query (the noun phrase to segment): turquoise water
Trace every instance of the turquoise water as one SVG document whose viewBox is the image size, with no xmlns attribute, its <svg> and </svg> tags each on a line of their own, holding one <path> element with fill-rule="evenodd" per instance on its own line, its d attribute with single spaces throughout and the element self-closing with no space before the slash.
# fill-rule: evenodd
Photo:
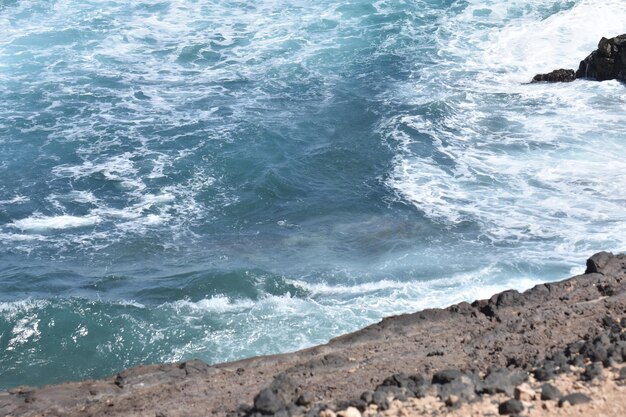
<svg viewBox="0 0 626 417">
<path fill-rule="evenodd" d="M 304 348 L 379 320 L 383 316 L 482 297 L 508 287 L 520 289 L 581 271 L 585 258 L 597 250 L 626 250 L 626 88 L 617 82 L 527 85 L 533 74 L 563 67 L 575 68 L 602 37 L 626 32 L 626 11 L 619 2 L 513 0 L 439 1 L 202 1 L 180 0 L 151 1 L 0 0 L 0 389 L 106 376 L 135 364 L 200 358 L 212 363 Z"/>
</svg>

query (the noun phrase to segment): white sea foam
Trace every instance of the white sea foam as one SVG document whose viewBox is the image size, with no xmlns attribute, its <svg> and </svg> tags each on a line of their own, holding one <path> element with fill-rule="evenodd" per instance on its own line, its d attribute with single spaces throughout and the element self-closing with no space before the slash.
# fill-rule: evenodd
<svg viewBox="0 0 626 417">
<path fill-rule="evenodd" d="M 446 116 L 439 119 L 417 113 L 395 116 L 383 124 L 382 132 L 402 144 L 387 184 L 436 222 L 452 225 L 467 221 L 479 224 L 486 239 L 518 248 L 515 256 L 526 260 L 540 259 L 548 249 L 555 258 L 569 263 L 600 249 L 622 250 L 626 248 L 626 176 L 626 164 L 620 156 L 626 154 L 626 146 L 622 139 L 626 134 L 625 89 L 617 82 L 598 83 L 583 81 L 567 84 L 526 84 L 534 73 L 565 67 L 573 67 L 592 50 L 600 37 L 626 32 L 626 10 L 616 1 L 600 5 L 590 1 L 580 1 L 570 9 L 542 18 L 543 2 L 492 2 L 472 1 L 461 15 L 451 15 L 443 20 L 439 32 L 439 64 L 421 70 L 420 85 L 408 88 L 400 95 L 410 103 L 425 106 L 446 106 Z M 431 141 L 436 156 L 425 156 L 411 152 L 411 145 L 426 138 Z M 511 11 L 522 5 L 521 16 L 510 17 Z M 423 135 L 418 140 L 406 133 L 406 128 Z M 475 28 L 482 20 L 484 28 Z"/>
<path fill-rule="evenodd" d="M 416 311 L 424 308 L 443 307 L 453 303 L 489 297 L 494 293 L 514 287 L 523 291 L 540 282 L 536 279 L 521 277 L 509 280 L 494 280 L 495 267 L 487 267 L 479 270 L 456 275 L 448 279 L 403 282 L 391 280 L 351 285 L 346 284 L 334 285 L 319 283 L 311 283 L 301 280 L 289 280 L 290 283 L 306 290 L 310 294 L 303 298 L 290 295 L 266 295 L 257 300 L 244 299 L 233 300 L 225 296 L 215 296 L 195 302 L 185 301 L 164 304 L 158 308 L 167 314 L 173 308 L 177 320 L 182 320 L 191 328 L 203 328 L 207 319 L 220 320 L 220 324 L 193 341 L 177 347 L 164 356 L 162 360 L 179 360 L 190 355 L 204 355 L 207 349 L 221 360 L 231 360 L 251 355 L 295 350 L 326 342 L 332 337 L 360 328 L 377 321 L 384 316 Z M 276 331 L 277 323 L 290 331 Z"/>
<path fill-rule="evenodd" d="M 92 226 L 98 223 L 101 219 L 96 216 L 73 216 L 69 215 L 51 216 L 41 216 L 38 215 L 14 221 L 10 225 L 12 227 L 27 231 L 59 230 Z"/>
<path fill-rule="evenodd" d="M 179 314 L 192 313 L 196 313 L 200 312 L 205 313 L 219 313 L 240 312 L 254 307 L 255 303 L 251 300 L 246 300 L 234 301 L 223 295 L 217 295 L 210 298 L 203 299 L 195 302 L 185 300 L 181 300 L 166 304 L 165 307 L 174 309 Z"/>
<path fill-rule="evenodd" d="M 0 302 L 0 311 L 3 315 L 7 315 L 7 320 L 11 316 L 13 316 L 18 313 L 21 314 L 27 313 L 34 309 L 39 309 L 43 308 L 49 304 L 49 300 L 34 299 L 26 299 L 8 302 Z"/>
</svg>

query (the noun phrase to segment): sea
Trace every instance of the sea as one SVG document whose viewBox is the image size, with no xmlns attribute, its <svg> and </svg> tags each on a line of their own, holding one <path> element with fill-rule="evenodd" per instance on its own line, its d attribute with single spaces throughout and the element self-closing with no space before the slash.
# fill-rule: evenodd
<svg viewBox="0 0 626 417">
<path fill-rule="evenodd" d="M 574 67 L 596 47 L 600 38 L 626 33 L 626 3 L 622 0 L 119 0 L 0 0 L 0 389 L 105 377 L 134 365 L 199 359 L 212 363 L 303 349 L 379 321 L 382 317 L 486 297 L 510 287 L 518 290 L 583 272 L 586 259 L 596 251 L 626 251 L 626 87 L 617 81 L 528 84 L 535 73 Z"/>
</svg>

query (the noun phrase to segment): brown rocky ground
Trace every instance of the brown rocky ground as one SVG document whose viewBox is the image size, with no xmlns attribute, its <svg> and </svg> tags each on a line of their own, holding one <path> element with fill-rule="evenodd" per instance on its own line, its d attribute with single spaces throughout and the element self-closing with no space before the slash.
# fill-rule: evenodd
<svg viewBox="0 0 626 417">
<path fill-rule="evenodd" d="M 568 373 L 560 375 L 550 382 L 562 393 L 583 393 L 592 400 L 588 403 L 572 405 L 567 402 L 559 406 L 559 400 L 541 400 L 541 388 L 543 383 L 537 381 L 531 376 L 528 382 L 522 385 L 520 393 L 524 410 L 519 414 L 528 417 L 581 417 L 594 416 L 598 417 L 619 416 L 626 416 L 626 383 L 620 378 L 619 371 L 625 368 L 617 368 L 613 370 L 605 370 L 602 376 L 589 383 L 582 382 L 576 373 Z M 477 417 L 500 416 L 499 405 L 511 398 L 504 394 L 496 394 L 482 397 L 478 401 L 464 404 L 457 408 L 451 408 L 434 396 L 430 396 L 419 399 L 415 398 L 405 401 L 393 401 L 390 408 L 384 411 L 379 411 L 377 406 L 371 405 L 362 414 L 356 410 L 351 409 L 352 415 L 347 417 L 397 417 L 430 416 L 437 415 L 451 417 Z M 345 411 L 339 411 L 340 416 L 344 417 Z M 335 413 L 326 413 L 328 417 Z"/>
<path fill-rule="evenodd" d="M 260 414 L 258 410 L 242 407 L 235 413 L 239 404 L 252 404 L 257 393 L 264 388 L 288 379 L 290 388 L 289 398 L 279 398 L 285 405 L 300 395 L 300 408 L 292 404 L 290 409 L 276 409 L 275 415 L 332 413 L 319 403 L 334 404 L 360 396 L 363 391 L 372 390 L 390 375 L 398 373 L 429 375 L 439 370 L 453 368 L 485 372 L 493 366 L 529 370 L 539 365 L 546 356 L 582 339 L 591 340 L 626 315 L 626 256 L 599 253 L 587 261 L 587 273 L 561 282 L 538 285 L 522 294 L 515 291 L 508 291 L 495 295 L 491 299 L 459 304 L 443 309 L 433 309 L 389 318 L 359 331 L 333 339 L 327 344 L 288 354 L 252 358 L 241 361 L 210 366 L 200 361 L 136 367 L 104 380 L 69 383 L 36 389 L 19 387 L 0 394 L 0 416 L 145 416 L 156 417 Z M 572 407 L 598 407 L 593 414 L 615 415 L 613 405 L 603 408 L 596 398 L 619 398 L 622 387 L 616 382 L 595 393 L 591 403 Z M 411 403 L 421 399 L 404 398 L 399 405 L 410 415 L 416 414 Z M 459 404 L 441 409 L 440 413 L 461 412 L 459 407 L 474 407 L 479 403 Z M 481 401 L 497 401 L 493 396 L 483 396 Z M 549 412 L 539 406 L 530 412 Z M 477 411 L 469 408 L 464 415 L 474 415 Z M 423 401 L 439 401 L 432 395 Z M 563 413 L 563 408 L 555 409 L 554 413 Z M 561 373 L 554 378 L 567 378 Z"/>
</svg>

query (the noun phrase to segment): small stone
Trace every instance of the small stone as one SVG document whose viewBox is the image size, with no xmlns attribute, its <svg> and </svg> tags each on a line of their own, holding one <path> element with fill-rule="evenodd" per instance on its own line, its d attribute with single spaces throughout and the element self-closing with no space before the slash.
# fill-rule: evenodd
<svg viewBox="0 0 626 417">
<path fill-rule="evenodd" d="M 335 412 L 329 409 L 325 409 L 321 411 L 320 410 L 319 417 L 336 417 L 336 416 Z"/>
<path fill-rule="evenodd" d="M 445 369 L 434 374 L 432 381 L 433 384 L 445 384 L 449 383 L 458 378 L 463 374 L 460 370 L 456 369 Z"/>
<path fill-rule="evenodd" d="M 535 369 L 534 373 L 533 373 L 536 380 L 541 382 L 545 381 L 549 381 L 555 377 L 555 373 L 551 370 L 544 367 L 540 367 L 540 368 Z"/>
<path fill-rule="evenodd" d="M 376 391 L 373 395 L 372 403 L 376 404 L 379 408 L 379 409 L 384 410 L 388 409 L 390 406 L 390 402 L 388 398 L 387 393 L 380 391 Z"/>
<path fill-rule="evenodd" d="M 593 362 L 601 362 L 607 359 L 608 355 L 607 348 L 603 345 L 596 345 L 588 354 L 588 358 Z"/>
<path fill-rule="evenodd" d="M 360 398 L 368 404 L 372 403 L 373 401 L 373 392 L 371 391 L 366 391 L 361 394 Z"/>
<path fill-rule="evenodd" d="M 309 392 L 305 392 L 300 395 L 296 401 L 296 405 L 302 406 L 306 406 L 310 405 L 313 401 L 314 399 L 314 395 Z"/>
<path fill-rule="evenodd" d="M 505 368 L 498 368 L 490 371 L 483 381 L 481 391 L 488 394 L 504 393 L 510 396 L 513 396 L 515 387 L 523 383 L 527 378 L 527 373 L 520 371 L 512 371 Z"/>
<path fill-rule="evenodd" d="M 514 395 L 515 399 L 522 401 L 530 401 L 535 399 L 536 394 L 534 390 L 526 383 L 524 383 L 516 387 L 514 391 Z"/>
<path fill-rule="evenodd" d="M 596 378 L 600 378 L 602 376 L 603 372 L 603 364 L 600 362 L 595 362 L 587 366 L 584 372 L 581 376 L 582 379 L 586 381 L 590 381 Z"/>
<path fill-rule="evenodd" d="M 274 414 L 280 410 L 284 408 L 285 405 L 271 389 L 267 388 L 260 391 L 254 399 L 254 409 L 264 414 Z"/>
<path fill-rule="evenodd" d="M 357 408 L 353 407 L 348 407 L 348 408 L 344 410 L 337 413 L 337 416 L 342 417 L 361 417 L 361 413 Z"/>
<path fill-rule="evenodd" d="M 453 406 L 459 403 L 460 399 L 458 396 L 454 395 L 450 395 L 449 397 L 445 399 L 445 404 L 448 406 Z"/>
<path fill-rule="evenodd" d="M 498 409 L 500 414 L 503 415 L 517 414 L 523 411 L 524 407 L 522 403 L 518 400 L 513 399 L 504 402 L 499 405 Z"/>
<path fill-rule="evenodd" d="M 114 384 L 120 388 L 124 388 L 125 383 L 125 379 L 119 374 L 118 373 L 114 381 Z"/>
<path fill-rule="evenodd" d="M 558 400 L 562 395 L 560 391 L 554 386 L 548 383 L 544 384 L 543 383 L 541 394 L 541 400 Z"/>
<path fill-rule="evenodd" d="M 591 398 L 585 394 L 581 393 L 573 393 L 562 397 L 559 401 L 559 407 L 563 407 L 566 403 L 572 405 L 577 405 L 587 403 L 591 401 Z"/>
</svg>

